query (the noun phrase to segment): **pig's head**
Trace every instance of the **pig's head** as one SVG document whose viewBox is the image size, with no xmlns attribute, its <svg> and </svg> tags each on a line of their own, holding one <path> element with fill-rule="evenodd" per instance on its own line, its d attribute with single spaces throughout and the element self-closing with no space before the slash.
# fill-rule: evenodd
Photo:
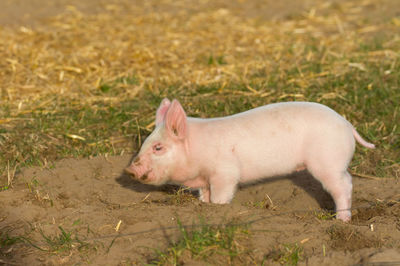
<svg viewBox="0 0 400 266">
<path fill-rule="evenodd" d="M 157 109 L 155 123 L 156 127 L 143 143 L 139 153 L 133 160 L 129 167 L 126 168 L 126 171 L 131 174 L 133 178 L 143 183 L 155 185 L 160 185 L 164 184 L 174 177 L 175 173 L 184 167 L 186 160 L 187 145 L 186 141 L 187 127 L 187 118 L 185 112 L 180 103 L 176 100 L 170 101 L 165 98 Z"/>
</svg>

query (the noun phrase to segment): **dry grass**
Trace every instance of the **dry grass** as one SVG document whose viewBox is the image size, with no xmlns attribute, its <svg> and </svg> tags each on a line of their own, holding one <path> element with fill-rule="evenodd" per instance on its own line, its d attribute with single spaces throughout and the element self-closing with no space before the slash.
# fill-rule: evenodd
<svg viewBox="0 0 400 266">
<path fill-rule="evenodd" d="M 1 52 L 3 59 L 1 77 L 2 100 L 10 104 L 10 117 L 3 117 L 3 124 L 12 121 L 15 115 L 41 109 L 53 109 L 50 103 L 56 99 L 42 100 L 43 96 L 63 97 L 83 103 L 90 104 L 99 100 L 113 102 L 134 98 L 143 89 L 160 91 L 165 87 L 178 85 L 182 88 L 218 84 L 221 90 L 231 84 L 247 84 L 249 94 L 263 94 L 249 86 L 254 83 L 265 85 L 264 90 L 268 89 L 266 82 L 272 73 L 283 79 L 288 77 L 287 84 L 297 84 L 298 89 L 305 90 L 318 78 L 322 79 L 328 75 L 342 76 L 354 69 L 366 72 L 366 66 L 361 62 L 350 62 L 354 56 L 367 56 L 367 62 L 386 61 L 395 63 L 399 56 L 396 50 L 399 40 L 396 35 L 382 43 L 379 50 L 359 53 L 360 44 L 383 31 L 390 33 L 399 29 L 398 20 L 380 25 L 362 24 L 359 19 L 364 6 L 372 4 L 372 1 L 356 1 L 342 4 L 341 9 L 352 10 L 350 14 L 335 12 L 323 17 L 317 14 L 333 7 L 320 0 L 321 4 L 298 18 L 285 21 L 263 21 L 235 16 L 227 9 L 209 10 L 193 14 L 183 11 L 179 13 L 159 12 L 147 12 L 140 16 L 130 15 L 141 13 L 140 7 L 109 5 L 106 13 L 89 16 L 80 13 L 72 7 L 63 14 L 51 20 L 42 28 L 34 30 L 22 26 L 19 30 L 2 28 Z M 102 85 L 130 75 L 137 77 L 139 83 L 134 85 L 121 83 L 116 88 L 124 91 L 117 97 L 97 96 Z M 321 66 L 319 73 L 305 69 L 305 63 L 317 61 Z M 320 95 L 321 99 L 339 97 L 340 92 L 331 92 Z M 295 66 L 300 75 L 290 78 L 287 72 Z M 280 95 L 284 98 L 291 95 Z"/>
<path fill-rule="evenodd" d="M 190 9 L 186 1 L 162 1 L 162 8 L 155 8 L 157 1 L 151 1 L 135 6 L 123 1 L 105 6 L 104 11 L 94 15 L 84 15 L 73 7 L 37 28 L 0 28 L 0 55 L 3 59 L 0 63 L 0 144 L 5 151 L 1 156 L 3 177 L 11 173 L 16 165 L 39 164 L 46 166 L 53 160 L 70 156 L 90 156 L 102 153 L 116 154 L 132 150 L 153 127 L 153 112 L 160 99 L 166 96 L 180 98 L 191 115 L 204 117 L 229 114 L 271 102 L 291 100 L 306 100 L 322 102 L 329 105 L 351 120 L 368 139 L 377 143 L 379 151 L 357 154 L 353 170 L 381 176 L 400 176 L 399 152 L 394 150 L 400 143 L 397 125 L 400 95 L 399 78 L 400 18 L 394 17 L 370 22 L 363 14 L 376 5 L 374 1 L 362 0 L 332 4 L 321 0 L 305 12 L 280 20 L 271 20 L 236 14 L 235 9 L 210 6 L 202 2 Z"/>
</svg>

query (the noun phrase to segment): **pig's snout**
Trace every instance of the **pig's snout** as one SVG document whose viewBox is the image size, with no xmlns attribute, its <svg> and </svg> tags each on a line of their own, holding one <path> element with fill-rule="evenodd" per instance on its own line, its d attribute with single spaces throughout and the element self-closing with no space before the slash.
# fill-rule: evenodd
<svg viewBox="0 0 400 266">
<path fill-rule="evenodd" d="M 131 175 L 133 175 L 131 176 L 137 178 L 138 174 L 137 175 L 137 171 L 135 171 L 135 166 L 133 165 L 128 166 L 130 167 L 125 168 L 125 172 Z"/>
<path fill-rule="evenodd" d="M 126 172 L 132 175 L 133 178 L 138 180 L 141 181 L 146 181 L 148 178 L 148 173 L 152 170 L 150 169 L 146 169 L 146 168 L 141 161 L 139 157 L 136 157 L 133 161 L 130 166 L 125 169 Z"/>
</svg>

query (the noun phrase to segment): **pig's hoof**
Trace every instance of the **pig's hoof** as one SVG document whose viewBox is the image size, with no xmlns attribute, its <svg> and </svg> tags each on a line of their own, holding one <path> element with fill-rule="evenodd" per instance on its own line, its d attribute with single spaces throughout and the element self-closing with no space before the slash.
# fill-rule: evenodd
<svg viewBox="0 0 400 266">
<path fill-rule="evenodd" d="M 340 211 L 336 214 L 336 218 L 339 220 L 342 220 L 344 222 L 350 222 L 351 220 L 351 212 L 349 211 Z"/>
<path fill-rule="evenodd" d="M 210 203 L 210 201 L 206 199 L 200 198 L 199 198 L 201 202 L 206 203 Z"/>
</svg>

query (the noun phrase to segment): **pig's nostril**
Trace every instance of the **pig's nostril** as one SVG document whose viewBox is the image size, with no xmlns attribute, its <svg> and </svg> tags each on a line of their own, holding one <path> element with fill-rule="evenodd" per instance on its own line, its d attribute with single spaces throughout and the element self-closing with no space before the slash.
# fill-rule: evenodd
<svg viewBox="0 0 400 266">
<path fill-rule="evenodd" d="M 147 180 L 148 176 L 147 174 L 144 174 L 140 179 L 144 181 Z"/>
</svg>

